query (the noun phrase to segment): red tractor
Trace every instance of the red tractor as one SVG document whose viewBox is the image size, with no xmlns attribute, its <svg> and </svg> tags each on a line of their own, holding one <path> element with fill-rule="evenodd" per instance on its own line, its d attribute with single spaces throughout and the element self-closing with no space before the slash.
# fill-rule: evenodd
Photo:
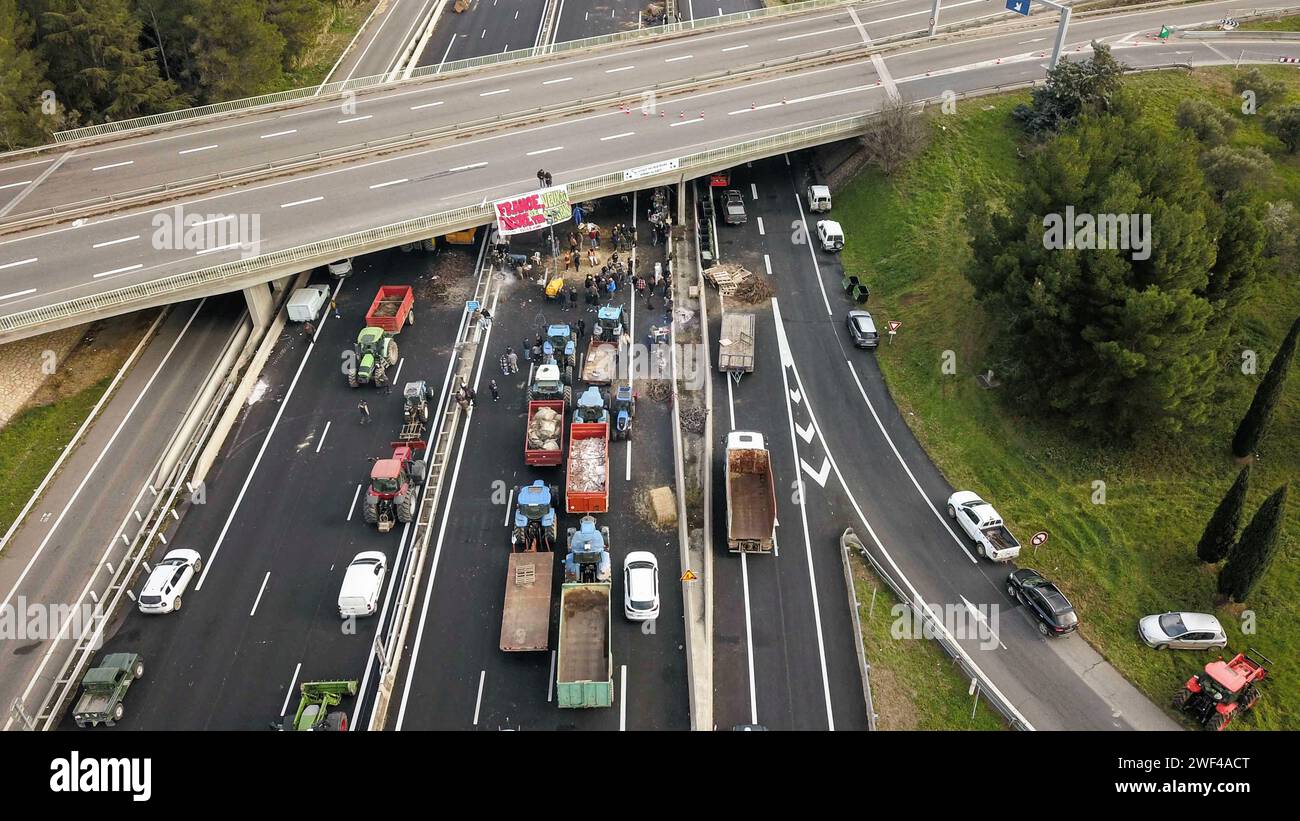
<svg viewBox="0 0 1300 821">
<path fill-rule="evenodd" d="M 1267 678 L 1267 671 L 1260 662 L 1243 654 L 1239 654 L 1226 663 L 1222 657 L 1205 665 L 1205 671 L 1192 676 L 1172 699 L 1174 708 L 1197 719 L 1201 725 L 1216 731 L 1223 730 L 1236 716 L 1253 708 L 1261 696 L 1255 683 Z M 1262 661 L 1270 661 L 1261 655 Z"/>
<path fill-rule="evenodd" d="M 391 442 L 392 458 L 374 460 L 370 476 L 370 484 L 364 501 L 363 516 L 366 523 L 377 525 L 380 532 L 385 533 L 391 530 L 396 522 L 409 523 L 414 519 L 419 490 L 426 477 L 426 464 L 415 457 L 426 449 L 426 441 L 417 440 Z"/>
</svg>

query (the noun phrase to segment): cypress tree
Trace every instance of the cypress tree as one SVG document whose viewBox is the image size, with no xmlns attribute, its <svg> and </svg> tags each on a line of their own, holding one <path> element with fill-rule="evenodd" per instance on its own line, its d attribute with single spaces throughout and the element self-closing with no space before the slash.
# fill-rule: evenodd
<svg viewBox="0 0 1300 821">
<path fill-rule="evenodd" d="M 1239 458 L 1245 458 L 1254 452 L 1261 440 L 1273 411 L 1280 399 L 1288 371 L 1293 360 L 1300 328 L 1300 317 L 1297 316 L 1257 389 L 1249 409 L 1241 421 L 1232 442 L 1232 453 Z"/>
<path fill-rule="evenodd" d="M 1250 466 L 1246 465 L 1239 473 L 1236 479 L 1211 516 L 1197 546 L 1197 556 L 1202 562 L 1217 563 L 1227 556 L 1236 540 L 1243 507 L 1248 488 Z"/>
<path fill-rule="evenodd" d="M 1219 576 L 1218 587 L 1219 593 L 1239 603 L 1244 602 L 1268 567 L 1280 543 L 1280 534 L 1288 485 L 1283 484 L 1260 506 L 1243 532 L 1240 540 L 1234 548 Z"/>
</svg>

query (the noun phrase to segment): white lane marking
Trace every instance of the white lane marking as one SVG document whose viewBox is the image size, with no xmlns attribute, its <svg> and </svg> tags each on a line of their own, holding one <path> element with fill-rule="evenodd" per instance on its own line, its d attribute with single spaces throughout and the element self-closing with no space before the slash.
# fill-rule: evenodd
<svg viewBox="0 0 1300 821">
<path fill-rule="evenodd" d="M 687 125 L 696 123 L 704 121 L 702 117 L 698 117 L 690 120 L 683 120 L 676 122 L 670 123 L 670 127 L 675 127 L 683 125 Z"/>
<path fill-rule="evenodd" d="M 134 160 L 133 160 L 92 167 L 91 171 L 95 171 L 106 170 L 114 168 L 132 165 L 134 164 Z"/>
<path fill-rule="evenodd" d="M 625 132 L 621 133 L 600 138 L 601 141 L 607 141 L 621 138 L 634 135 L 636 132 Z"/>
<path fill-rule="evenodd" d="M 547 85 L 556 84 L 571 81 L 573 80 L 573 77 L 566 77 L 544 81 L 542 84 Z"/>
<path fill-rule="evenodd" d="M 267 585 L 269 579 L 270 571 L 267 571 L 264 578 L 249 614 L 250 617 L 254 616 Z"/>
<path fill-rule="evenodd" d="M 750 44 L 743 44 L 741 45 L 733 46 L 721 49 L 723 53 L 748 48 Z"/>
<path fill-rule="evenodd" d="M 758 724 L 756 696 L 755 667 L 753 647 L 753 635 L 747 565 L 747 553 L 741 553 L 743 595 L 745 619 L 747 659 L 751 724 Z"/>
<path fill-rule="evenodd" d="M 200 152 L 217 148 L 219 144 L 212 144 L 204 146 L 177 151 L 179 155 L 183 155 Z"/>
<path fill-rule="evenodd" d="M 132 265 L 114 269 L 99 273 L 93 274 L 91 278 L 100 278 L 132 271 L 137 270 L 143 267 L 142 263 Z"/>
<path fill-rule="evenodd" d="M 402 178 L 371 185 L 368 187 L 372 190 L 409 182 L 409 178 Z"/>
<path fill-rule="evenodd" d="M 547 694 L 546 703 L 551 703 L 553 699 L 554 685 L 556 677 L 557 651 L 553 650 L 551 652 L 550 673 L 548 679 Z"/>
<path fill-rule="evenodd" d="M 198 250 L 195 255 L 198 256 L 234 249 L 242 247 L 245 244 L 240 242 L 236 242 L 210 248 Z"/>
<path fill-rule="evenodd" d="M 635 68 L 632 64 L 627 66 L 619 67 L 620 68 L 609 69 L 605 71 L 606 74 L 622 72 L 622 71 L 631 70 Z"/>
<path fill-rule="evenodd" d="M 671 63 L 691 59 L 693 59 L 693 55 L 683 55 L 678 57 L 668 58 L 663 61 L 666 63 Z"/>
<path fill-rule="evenodd" d="M 770 257 L 766 252 L 764 255 L 764 260 L 765 270 L 767 275 L 772 275 L 772 269 Z"/>
<path fill-rule="evenodd" d="M 526 152 L 528 156 L 532 156 L 563 150 L 563 146 L 556 146 L 554 147 Z"/>
<path fill-rule="evenodd" d="M 963 595 L 959 594 L 968 611 L 975 620 L 983 624 L 984 626 L 1004 650 L 1008 649 L 994 630 L 983 613 L 971 602 Z"/>
<path fill-rule="evenodd" d="M 2 295 L 0 295 L 0 301 L 6 300 L 35 293 L 37 289 L 35 288 L 30 288 L 25 290 Z"/>
<path fill-rule="evenodd" d="M 92 248 L 96 249 L 109 246 L 127 242 L 140 239 L 140 235 L 133 235 L 130 236 L 108 241 L 93 244 Z"/>
<path fill-rule="evenodd" d="M 504 525 L 508 528 L 510 525 L 513 511 L 512 506 L 514 496 L 515 488 L 511 487 L 508 495 Z"/>
<path fill-rule="evenodd" d="M 259 139 L 267 139 L 297 133 L 297 129 L 292 129 L 260 135 Z"/>
<path fill-rule="evenodd" d="M 0 190 L 3 190 L 11 188 L 20 187 L 30 184 L 33 180 L 29 180 L 20 182 L 0 185 Z"/>
<path fill-rule="evenodd" d="M 445 101 L 438 101 L 412 106 L 408 110 L 421 110 L 427 108 L 439 106 L 443 105 Z"/>
<path fill-rule="evenodd" d="M 499 89 L 491 91 L 483 92 L 479 94 L 480 97 L 493 96 L 498 94 L 507 93 L 511 90 L 508 88 L 503 89 Z"/>
<path fill-rule="evenodd" d="M 858 30 L 864 44 L 870 44 L 871 40 L 864 26 L 855 9 L 851 7 L 848 10 L 850 16 Z"/>
<path fill-rule="evenodd" d="M 295 691 L 295 686 L 301 667 L 301 662 L 299 662 L 294 671 L 280 714 L 281 718 L 286 714 L 289 703 Z"/>
<path fill-rule="evenodd" d="M 315 451 L 316 453 L 320 453 L 322 447 L 333 420 L 327 420 L 326 426 L 323 430 L 319 441 Z"/>
<path fill-rule="evenodd" d="M 751 183 L 751 195 L 753 200 L 757 201 L 758 195 L 757 188 L 755 183 Z"/>
<path fill-rule="evenodd" d="M 1017 42 L 1016 45 L 1020 45 L 1038 42 L 1045 40 L 1047 38 L 1034 38 L 1029 40 L 1021 41 Z M 1132 34 L 1126 36 L 1125 40 L 1126 39 L 1133 36 Z M 1119 41 L 1124 43 L 1124 40 Z"/>
<path fill-rule="evenodd" d="M 824 458 L 822 466 L 819 470 L 815 470 L 803 459 L 799 460 L 801 468 L 824 490 L 830 468 L 829 461 Z"/>
<path fill-rule="evenodd" d="M 877 53 L 871 55 L 871 60 L 890 99 L 896 101 L 900 99 L 900 95 L 897 86 L 884 61 L 884 59 Z"/>
<path fill-rule="evenodd" d="M 481 703 L 485 680 L 486 671 L 481 669 L 477 692 L 473 721 L 473 725 L 477 726 L 479 722 Z"/>
<path fill-rule="evenodd" d="M 757 219 L 757 225 L 760 236 L 765 236 L 765 229 L 763 219 L 760 215 Z"/>
<path fill-rule="evenodd" d="M 626 731 L 627 695 L 627 665 L 620 665 L 620 683 L 621 687 L 620 702 L 620 731 Z"/>
<path fill-rule="evenodd" d="M 885 428 L 873 405 L 869 399 L 852 363 L 847 360 L 851 374 L 862 398 L 899 463 L 903 468 L 917 491 L 936 518 L 962 550 L 965 555 L 974 563 L 978 563 L 977 559 L 970 551 L 966 543 L 952 528 L 947 519 L 935 506 L 929 497 L 922 489 L 918 481 L 912 472 Z"/>
<path fill-rule="evenodd" d="M 813 439 L 817 432 L 815 426 L 811 423 L 805 428 L 796 424 L 795 428 L 801 439 L 803 439 L 807 444 L 811 444 Z"/>
<path fill-rule="evenodd" d="M 475 169 L 484 167 L 489 163 L 485 162 L 479 162 L 471 164 L 459 166 L 448 169 L 451 172 L 456 172 Z"/>
<path fill-rule="evenodd" d="M 345 521 L 351 521 L 355 508 L 356 503 L 359 497 L 363 485 L 360 482 L 357 486 L 350 506 Z"/>
<path fill-rule="evenodd" d="M 405 360 L 403 356 L 399 361 L 398 366 L 391 379 L 390 384 L 394 385 L 398 384 L 401 370 Z"/>
<path fill-rule="evenodd" d="M 27 259 L 5 264 L 0 264 L 0 270 L 16 267 L 37 262 L 38 258 L 33 257 Z"/>
<path fill-rule="evenodd" d="M 321 201 L 325 198 L 322 196 L 316 196 L 318 197 L 309 198 L 281 204 L 279 208 L 289 208 Z"/>
<path fill-rule="evenodd" d="M 832 315 L 832 312 L 822 279 L 813 241 L 807 243 L 812 260 L 818 285 L 821 290 L 828 317 Z M 804 227 L 806 232 L 808 227 L 801 203 L 801 195 L 797 192 L 795 192 L 796 203 L 800 214 L 800 222 Z"/>
<path fill-rule="evenodd" d="M 360 116 L 338 120 L 336 124 L 346 124 L 370 119 L 375 115 L 362 115 Z"/>
<path fill-rule="evenodd" d="M 754 105 L 750 108 L 739 109 L 728 112 L 728 116 L 766 110 L 783 106 L 816 101 L 828 98 L 849 94 L 872 91 L 876 86 L 872 84 L 848 87 L 818 94 L 783 100 L 779 102 L 768 103 L 761 105 Z"/>
</svg>

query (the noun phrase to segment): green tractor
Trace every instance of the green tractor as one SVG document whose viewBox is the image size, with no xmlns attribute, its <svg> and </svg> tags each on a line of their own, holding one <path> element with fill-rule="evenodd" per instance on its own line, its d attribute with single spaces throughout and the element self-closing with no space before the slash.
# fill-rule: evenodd
<svg viewBox="0 0 1300 821">
<path fill-rule="evenodd" d="M 388 384 L 387 370 L 398 363 L 398 347 L 392 335 L 381 328 L 371 326 L 363 329 L 359 334 L 353 348 L 354 361 L 347 374 L 349 387 L 355 387 L 366 382 L 381 388 Z"/>
<path fill-rule="evenodd" d="M 571 386 L 565 382 L 558 365 L 551 363 L 545 363 L 536 368 L 534 379 L 529 391 L 530 400 L 562 399 L 565 404 L 565 413 L 573 406 L 573 391 Z"/>
<path fill-rule="evenodd" d="M 286 725 L 284 721 L 271 723 L 271 728 L 276 730 L 309 731 L 346 731 L 348 727 L 347 713 L 340 711 L 329 712 L 329 708 L 337 706 L 345 696 L 355 696 L 358 689 L 358 682 L 354 680 L 303 682 L 300 686 L 301 695 L 299 704 L 291 724 Z"/>
</svg>

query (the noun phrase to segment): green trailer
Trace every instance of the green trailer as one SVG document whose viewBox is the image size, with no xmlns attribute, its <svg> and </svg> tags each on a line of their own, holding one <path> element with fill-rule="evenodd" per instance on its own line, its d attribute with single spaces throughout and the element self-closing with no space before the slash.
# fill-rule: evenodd
<svg viewBox="0 0 1300 821">
<path fill-rule="evenodd" d="M 610 641 L 611 627 L 611 586 L 609 582 L 587 583 L 574 582 L 562 584 L 557 667 L 557 701 L 560 708 L 595 708 L 612 706 L 614 699 L 613 664 Z"/>
</svg>

